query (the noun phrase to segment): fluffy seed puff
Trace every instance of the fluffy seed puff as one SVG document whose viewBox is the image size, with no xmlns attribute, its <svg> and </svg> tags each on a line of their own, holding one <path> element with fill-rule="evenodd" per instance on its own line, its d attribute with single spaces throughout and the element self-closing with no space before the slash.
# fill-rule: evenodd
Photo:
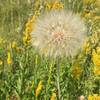
<svg viewBox="0 0 100 100">
<path fill-rule="evenodd" d="M 77 54 L 78 51 L 83 44 L 84 39 L 86 35 L 86 28 L 84 23 L 77 13 L 76 15 L 71 12 L 59 11 L 51 11 L 39 17 L 35 25 L 34 29 L 31 33 L 32 39 L 32 44 L 38 51 L 39 49 L 39 53 L 44 55 L 47 56 L 53 57 L 64 56 L 72 56 L 72 57 Z"/>
</svg>

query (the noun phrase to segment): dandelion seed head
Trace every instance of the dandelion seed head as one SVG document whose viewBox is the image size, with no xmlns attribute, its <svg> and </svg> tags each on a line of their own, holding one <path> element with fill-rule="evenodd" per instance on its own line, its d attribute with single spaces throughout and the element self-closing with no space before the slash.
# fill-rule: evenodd
<svg viewBox="0 0 100 100">
<path fill-rule="evenodd" d="M 84 39 L 86 35 L 86 30 L 85 25 L 81 18 L 80 19 L 79 15 L 76 15 L 71 12 L 59 11 L 54 11 L 54 10 L 44 14 L 45 15 L 39 17 L 34 27 L 34 31 L 31 32 L 32 40 L 32 42 L 33 46 L 39 50 L 40 54 L 42 54 L 46 56 L 51 56 L 55 57 L 62 56 L 72 56 L 76 55 L 79 49 L 83 44 Z"/>
</svg>

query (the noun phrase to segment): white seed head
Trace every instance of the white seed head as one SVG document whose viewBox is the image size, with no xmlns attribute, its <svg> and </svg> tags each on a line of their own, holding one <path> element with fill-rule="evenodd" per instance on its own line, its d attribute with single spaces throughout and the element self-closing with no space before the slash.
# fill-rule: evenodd
<svg viewBox="0 0 100 100">
<path fill-rule="evenodd" d="M 72 56 L 76 55 L 78 51 L 83 44 L 84 39 L 86 35 L 86 29 L 84 23 L 80 17 L 80 16 L 76 14 L 76 15 L 71 12 L 59 11 L 51 11 L 39 17 L 35 25 L 34 29 L 31 34 L 32 38 L 32 43 L 35 48 L 39 50 L 40 54 L 42 54 L 46 56 L 51 56 L 55 57 L 62 56 Z"/>
</svg>

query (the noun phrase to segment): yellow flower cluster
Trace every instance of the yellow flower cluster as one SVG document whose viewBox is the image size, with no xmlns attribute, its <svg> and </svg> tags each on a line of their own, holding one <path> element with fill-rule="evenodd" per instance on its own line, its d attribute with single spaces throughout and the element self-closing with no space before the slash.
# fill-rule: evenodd
<svg viewBox="0 0 100 100">
<path fill-rule="evenodd" d="M 41 5 L 43 1 L 44 0 L 34 0 L 34 11 L 38 10 L 39 8 L 40 10 Z"/>
<path fill-rule="evenodd" d="M 95 50 L 93 50 L 92 54 L 92 58 L 93 62 L 96 66 L 100 66 L 100 47 L 96 47 L 98 48 Z"/>
<path fill-rule="evenodd" d="M 9 65 L 12 64 L 12 59 L 11 54 L 12 53 L 8 52 L 7 57 L 7 62 Z"/>
<path fill-rule="evenodd" d="M 25 30 L 23 34 L 24 34 L 23 38 L 23 42 L 26 47 L 30 42 L 31 36 L 30 37 L 30 32 L 32 32 L 33 28 L 33 26 L 37 18 L 40 14 L 40 9 L 39 9 L 35 11 L 34 16 L 30 19 L 28 21 L 25 26 Z M 62 2 L 58 1 L 53 1 L 49 2 L 47 0 L 45 6 L 46 10 L 55 9 L 59 9 L 64 7 L 62 6 L 64 6 Z M 39 6 L 40 4 L 40 0 L 38 0 L 35 5 L 35 6 Z"/>
<path fill-rule="evenodd" d="M 64 4 L 62 2 L 58 1 L 52 1 L 50 2 L 46 2 L 45 8 L 47 9 L 45 10 L 56 9 L 60 9 L 64 7 Z"/>
<path fill-rule="evenodd" d="M 96 94 L 92 95 L 90 95 L 88 96 L 88 100 L 100 100 L 100 96 Z"/>
<path fill-rule="evenodd" d="M 15 41 L 13 41 L 11 45 L 12 48 L 15 49 L 17 48 L 17 45 Z"/>
<path fill-rule="evenodd" d="M 85 9 L 83 10 L 82 17 L 85 18 L 90 18 L 88 19 L 92 21 L 93 24 L 93 21 L 100 19 L 100 17 L 95 13 L 99 12 L 100 6 L 100 0 L 83 0 L 83 5 Z M 91 6 L 95 9 L 90 9 L 86 8 L 87 6 Z"/>
<path fill-rule="evenodd" d="M 56 93 L 52 93 L 52 95 L 50 99 L 51 100 L 56 100 Z"/>
<path fill-rule="evenodd" d="M 94 45 L 98 44 L 99 40 L 100 35 L 99 37 L 98 33 L 95 32 L 95 33 L 90 36 L 91 37 L 86 38 L 83 46 L 83 49 L 86 54 L 89 53 L 91 53 L 92 48 L 95 48 L 92 46 L 96 46 Z"/>
<path fill-rule="evenodd" d="M 88 18 L 92 15 L 91 14 L 88 10 L 84 10 L 81 16 L 83 17 L 81 18 Z"/>
<path fill-rule="evenodd" d="M 23 38 L 23 42 L 26 47 L 30 42 L 31 36 L 30 35 L 30 31 L 31 33 L 33 29 L 33 25 L 35 22 L 38 15 L 39 17 L 40 13 L 39 11 L 35 11 L 35 14 L 33 15 L 31 19 L 29 19 L 25 26 L 25 30 L 23 34 L 24 34 Z"/>
<path fill-rule="evenodd" d="M 30 33 L 32 30 L 33 19 L 35 20 L 35 17 L 33 16 L 34 17 L 26 23 L 26 26 L 23 38 L 23 42 L 26 47 L 27 43 L 28 45 L 30 41 Z"/>
<path fill-rule="evenodd" d="M 88 40 L 88 39 L 84 42 L 83 49 L 86 54 L 90 52 L 91 48 L 90 44 Z"/>
<path fill-rule="evenodd" d="M 100 66 L 94 66 L 94 67 L 93 71 L 95 75 L 100 75 Z"/>
<path fill-rule="evenodd" d="M 100 32 L 96 32 L 91 36 L 90 40 L 92 44 L 94 44 L 98 43 L 99 39 L 99 35 L 97 34 Z M 97 31 L 97 30 L 96 29 L 96 31 Z M 98 31 L 99 31 L 99 30 L 98 29 Z"/>
<path fill-rule="evenodd" d="M 92 57 L 93 62 L 95 66 L 94 67 L 93 71 L 95 75 L 100 75 L 100 47 L 99 47 L 95 50 L 93 50 Z"/>
<path fill-rule="evenodd" d="M 37 88 L 35 94 L 36 92 L 35 96 L 38 97 L 39 94 L 43 87 L 42 82 L 41 80 L 38 84 Z"/>
<path fill-rule="evenodd" d="M 0 65 L 4 64 L 3 63 L 2 59 L 0 57 Z"/>
</svg>

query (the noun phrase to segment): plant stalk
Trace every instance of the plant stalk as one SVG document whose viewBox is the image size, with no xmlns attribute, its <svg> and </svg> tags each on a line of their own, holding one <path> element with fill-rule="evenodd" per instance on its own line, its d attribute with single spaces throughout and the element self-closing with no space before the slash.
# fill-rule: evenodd
<svg viewBox="0 0 100 100">
<path fill-rule="evenodd" d="M 61 94 L 60 87 L 60 66 L 59 61 L 58 59 L 57 66 L 57 84 L 58 96 L 58 100 L 62 99 L 61 98 Z"/>
</svg>

